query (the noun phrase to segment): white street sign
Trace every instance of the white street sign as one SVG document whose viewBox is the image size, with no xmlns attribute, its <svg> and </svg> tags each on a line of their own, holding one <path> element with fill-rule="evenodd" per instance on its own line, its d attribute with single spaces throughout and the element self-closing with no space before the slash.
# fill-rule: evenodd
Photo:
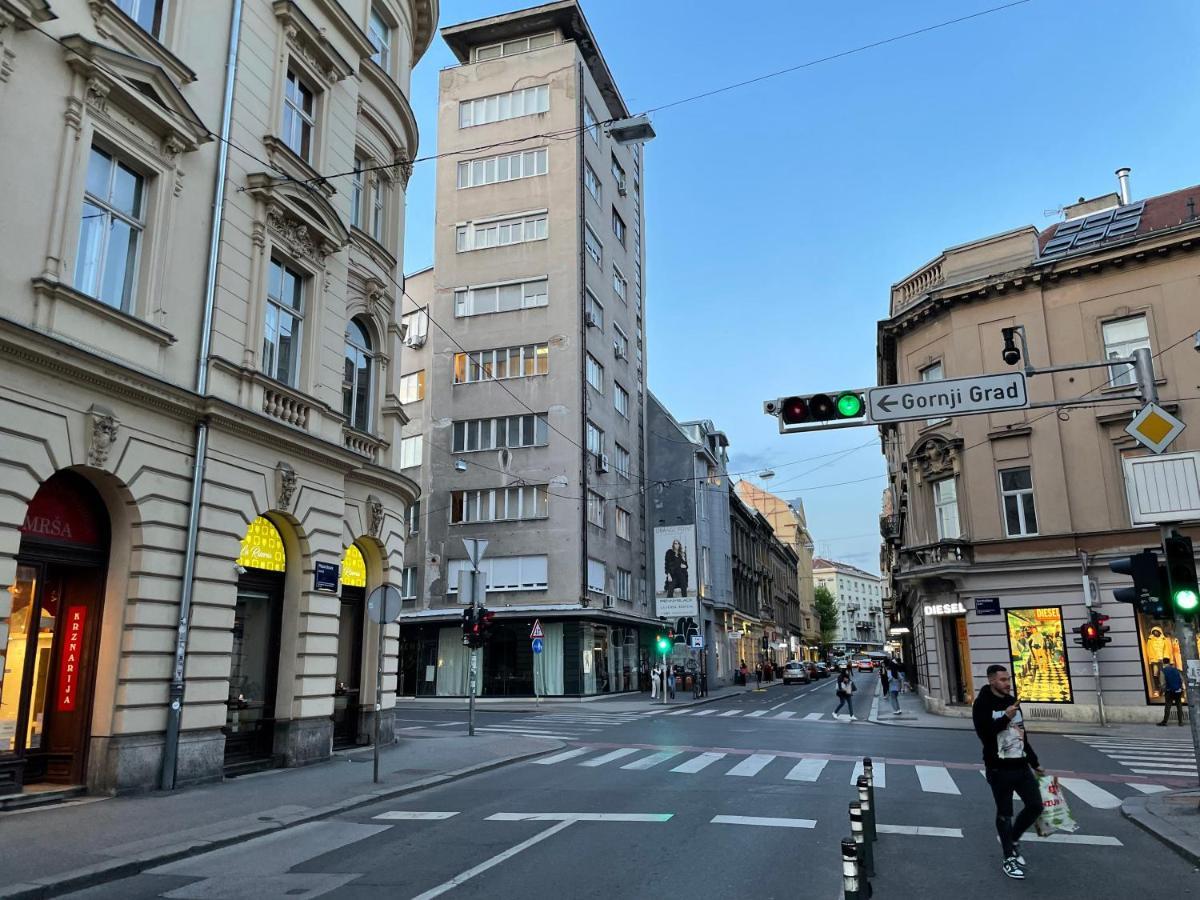
<svg viewBox="0 0 1200 900">
<path fill-rule="evenodd" d="M 872 422 L 893 422 L 937 418 L 989 411 L 1024 408 L 1029 405 L 1025 375 L 1021 372 L 1009 373 L 877 387 L 867 390 L 868 416 Z"/>
<path fill-rule="evenodd" d="M 1132 525 L 1157 524 L 1194 520 L 1200 517 L 1200 451 L 1188 451 L 1160 455 L 1126 458 L 1122 460 L 1125 483 Z"/>
<path fill-rule="evenodd" d="M 1156 454 L 1162 453 L 1186 426 L 1180 419 L 1153 403 L 1148 403 L 1135 416 L 1125 430 L 1138 441 Z"/>
</svg>

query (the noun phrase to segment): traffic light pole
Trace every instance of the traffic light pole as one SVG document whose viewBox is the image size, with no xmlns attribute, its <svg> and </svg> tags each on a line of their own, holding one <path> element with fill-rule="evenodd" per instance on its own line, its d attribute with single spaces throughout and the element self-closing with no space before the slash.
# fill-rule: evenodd
<svg viewBox="0 0 1200 900">
<path fill-rule="evenodd" d="M 1100 723 L 1103 728 L 1107 726 L 1106 712 L 1102 690 L 1097 650 L 1092 649 L 1091 653 L 1092 661 L 1092 668 L 1097 699 Z M 1090 580 L 1087 573 L 1087 558 L 1085 553 L 1083 560 L 1082 590 L 1086 608 L 1091 612 L 1092 606 L 1092 600 Z"/>
<path fill-rule="evenodd" d="M 1184 669 L 1184 677 L 1191 735 L 1196 756 L 1200 760 L 1200 659 L 1197 655 L 1197 627 L 1193 617 L 1182 617 L 1177 614 L 1175 619 L 1180 633 L 1178 637 Z M 1159 527 L 1164 549 L 1167 540 L 1171 535 L 1172 527 L 1163 525 Z M 1169 708 L 1165 708 L 1165 713 L 1169 715 Z"/>
<path fill-rule="evenodd" d="M 475 736 L 475 706 L 477 675 L 477 649 L 473 644 L 470 648 L 468 700 L 468 736 Z M 472 569 L 472 586 L 471 597 L 472 621 L 478 621 L 478 610 L 476 584 L 477 579 L 481 577 L 481 571 L 477 567 Z"/>
</svg>

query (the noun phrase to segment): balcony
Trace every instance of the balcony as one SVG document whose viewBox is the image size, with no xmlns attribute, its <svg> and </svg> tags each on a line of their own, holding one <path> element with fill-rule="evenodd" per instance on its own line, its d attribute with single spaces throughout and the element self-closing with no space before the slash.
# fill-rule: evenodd
<svg viewBox="0 0 1200 900">
<path fill-rule="evenodd" d="M 900 518 L 898 514 L 881 514 L 879 518 L 881 538 L 888 543 L 892 543 L 899 542 L 901 537 L 900 532 Z"/>
<path fill-rule="evenodd" d="M 961 572 L 973 566 L 973 546 L 969 541 L 955 539 L 928 544 L 901 548 L 899 555 L 899 570 L 895 576 L 901 580 L 918 577 Z"/>
<path fill-rule="evenodd" d="M 373 463 L 378 463 L 379 453 L 384 441 L 371 435 L 343 425 L 342 431 L 343 439 L 343 445 L 349 450 Z"/>
</svg>

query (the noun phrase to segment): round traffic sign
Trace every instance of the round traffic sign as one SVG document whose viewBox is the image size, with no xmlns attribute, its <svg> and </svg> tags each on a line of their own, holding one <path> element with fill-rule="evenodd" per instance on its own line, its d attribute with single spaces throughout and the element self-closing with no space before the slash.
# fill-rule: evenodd
<svg viewBox="0 0 1200 900">
<path fill-rule="evenodd" d="M 533 653 L 538 654 L 543 651 L 543 638 L 535 638 L 532 642 L 532 649 Z"/>
<path fill-rule="evenodd" d="M 389 584 L 384 584 L 372 590 L 367 600 L 367 611 L 369 619 L 376 624 L 387 624 L 395 621 L 400 613 L 402 600 L 400 592 L 393 586 Z"/>
</svg>

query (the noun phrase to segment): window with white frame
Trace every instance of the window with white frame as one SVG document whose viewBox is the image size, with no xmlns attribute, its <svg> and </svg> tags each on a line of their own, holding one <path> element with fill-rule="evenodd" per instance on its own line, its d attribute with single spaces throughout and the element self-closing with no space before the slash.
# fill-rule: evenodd
<svg viewBox="0 0 1200 900">
<path fill-rule="evenodd" d="M 626 302 L 627 294 L 627 280 L 619 268 L 614 263 L 613 270 L 613 290 L 616 295 L 622 302 Z"/>
<path fill-rule="evenodd" d="M 1006 531 L 1007 537 L 1029 536 L 1038 534 L 1034 497 L 1030 467 L 1025 467 L 1000 470 L 999 475 Z"/>
<path fill-rule="evenodd" d="M 615 444 L 614 467 L 618 475 L 626 479 L 630 478 L 630 471 L 631 459 L 630 452 L 619 444 Z"/>
<path fill-rule="evenodd" d="M 373 401 L 373 352 L 369 335 L 362 323 L 353 319 L 347 323 L 345 334 L 343 384 L 343 414 L 351 427 L 363 431 L 368 431 L 371 423 L 371 409 Z"/>
<path fill-rule="evenodd" d="M 452 428 L 452 450 L 456 453 L 463 453 L 507 448 L 511 449 L 531 447 L 548 446 L 549 423 L 545 415 L 525 414 L 513 416 L 455 421 Z"/>
<path fill-rule="evenodd" d="M 614 206 L 611 213 L 612 223 L 612 229 L 614 234 L 621 245 L 624 246 L 626 242 L 626 235 L 627 229 L 624 221 L 617 211 Z"/>
<path fill-rule="evenodd" d="M 555 43 L 555 33 L 545 33 L 537 35 L 509 40 L 499 43 L 477 47 L 474 52 L 474 58 L 476 62 L 480 62 L 514 55 L 551 46 Z"/>
<path fill-rule="evenodd" d="M 315 126 L 315 92 L 295 70 L 289 68 L 286 76 L 281 139 L 290 149 L 307 162 L 312 162 L 313 134 Z"/>
<path fill-rule="evenodd" d="M 629 511 L 618 506 L 615 510 L 615 530 L 618 537 L 627 540 L 631 540 L 631 525 L 632 517 Z"/>
<path fill-rule="evenodd" d="M 585 368 L 587 383 L 600 394 L 604 394 L 604 368 L 591 354 L 587 354 L 585 364 Z"/>
<path fill-rule="evenodd" d="M 541 278 L 533 280 L 458 289 L 454 293 L 454 315 L 458 318 L 546 306 L 548 302 L 548 279 Z"/>
<path fill-rule="evenodd" d="M 547 112 L 549 107 L 549 85 L 538 85 L 475 99 L 461 101 L 459 107 L 460 128 L 467 128 L 535 114 Z"/>
<path fill-rule="evenodd" d="M 300 370 L 301 332 L 304 314 L 305 277 L 275 257 L 270 260 L 262 356 L 262 371 L 269 377 L 293 387 L 297 384 Z"/>
<path fill-rule="evenodd" d="M 589 193 L 598 203 L 601 202 L 602 192 L 602 185 L 600 180 L 590 163 L 585 160 L 584 179 L 584 183 Z"/>
<path fill-rule="evenodd" d="M 398 387 L 398 396 L 400 403 L 405 404 L 424 400 L 425 386 L 425 370 L 400 376 Z"/>
<path fill-rule="evenodd" d="M 607 582 L 606 564 L 600 560 L 589 558 L 587 562 L 587 586 L 589 591 L 599 593 L 605 593 Z"/>
<path fill-rule="evenodd" d="M 939 361 L 920 370 L 920 380 L 923 382 L 929 382 L 944 380 L 944 371 L 942 363 Z M 927 425 L 943 421 L 947 418 L 943 416 L 925 420 Z"/>
<path fill-rule="evenodd" d="M 364 203 L 366 192 L 366 175 L 364 170 L 369 166 L 366 160 L 356 155 L 353 164 L 351 187 L 351 204 L 350 225 L 363 229 L 364 223 Z"/>
<path fill-rule="evenodd" d="M 589 104 L 585 100 L 584 105 L 584 125 L 585 131 L 594 143 L 598 145 L 599 128 L 597 119 Z"/>
<path fill-rule="evenodd" d="M 142 238 L 144 232 L 145 178 L 110 154 L 94 146 L 90 150 L 82 208 L 79 242 L 75 273 L 75 288 L 107 305 L 126 312 L 132 311 Z"/>
<path fill-rule="evenodd" d="M 629 348 L 628 338 L 619 325 L 614 323 L 614 354 L 619 359 L 628 359 L 628 346 Z"/>
<path fill-rule="evenodd" d="M 631 601 L 632 589 L 632 572 L 624 569 L 618 568 L 616 577 L 615 594 L 617 600 L 627 602 Z"/>
<path fill-rule="evenodd" d="M 1147 319 L 1144 314 L 1140 314 L 1102 323 L 1102 331 L 1105 359 L 1126 359 L 1137 349 L 1150 349 L 1150 345 Z M 1135 383 L 1135 372 L 1132 365 L 1114 365 L 1109 367 L 1109 386 L 1131 385 Z"/>
<path fill-rule="evenodd" d="M 409 536 L 419 534 L 420 526 L 421 500 L 415 500 L 409 506 L 406 512 L 406 522 Z"/>
<path fill-rule="evenodd" d="M 705 546 L 700 547 L 701 559 L 701 573 L 700 571 L 701 580 L 698 588 L 705 592 L 712 584 L 710 569 L 709 548 Z"/>
<path fill-rule="evenodd" d="M 450 524 L 540 519 L 548 517 L 548 494 L 546 485 L 526 485 L 503 488 L 451 491 Z"/>
<path fill-rule="evenodd" d="M 624 191 L 626 187 L 626 176 L 625 171 L 613 153 L 611 159 L 610 167 L 617 184 L 619 191 Z"/>
<path fill-rule="evenodd" d="M 401 576 L 401 596 L 403 601 L 415 601 L 417 598 L 418 580 L 418 568 L 413 566 L 403 568 Z"/>
<path fill-rule="evenodd" d="M 161 38 L 165 0 L 115 0 L 116 6 L 129 16 L 143 30 L 156 38 Z"/>
<path fill-rule="evenodd" d="M 386 71 L 390 72 L 393 29 L 378 8 L 372 4 L 369 14 L 367 35 L 374 50 L 371 59 Z"/>
<path fill-rule="evenodd" d="M 529 555 L 527 556 L 487 557 L 479 561 L 479 569 L 485 576 L 487 592 L 506 592 L 530 590 L 546 590 L 548 586 L 548 557 L 544 555 Z M 458 572 L 471 570 L 471 562 L 465 559 L 448 560 L 447 569 L 447 593 L 455 595 L 458 591 Z"/>
<path fill-rule="evenodd" d="M 619 414 L 625 418 L 629 418 L 629 394 L 620 384 L 614 381 L 614 392 L 613 396 L 614 402 L 614 407 Z"/>
<path fill-rule="evenodd" d="M 548 374 L 548 343 L 542 343 L 454 354 L 454 383 L 458 384 L 528 377 Z"/>
<path fill-rule="evenodd" d="M 594 455 L 599 456 L 604 453 L 604 431 L 589 420 L 586 423 L 586 448 L 588 452 Z"/>
<path fill-rule="evenodd" d="M 932 483 L 933 492 L 934 509 L 938 540 L 951 540 L 960 538 L 960 530 L 956 478 L 952 476 Z"/>
<path fill-rule="evenodd" d="M 605 326 L 605 312 L 603 304 L 599 301 L 589 288 L 585 288 L 586 315 L 590 318 L 589 324 L 603 331 Z"/>
<path fill-rule="evenodd" d="M 593 230 L 590 225 L 585 224 L 585 249 L 588 255 L 598 266 L 602 266 L 603 251 L 601 242 Z"/>
<path fill-rule="evenodd" d="M 526 178 L 546 175 L 548 170 L 548 149 L 542 148 L 459 162 L 457 169 L 457 187 L 461 189 Z"/>
<path fill-rule="evenodd" d="M 427 339 L 429 319 L 427 311 L 423 308 L 402 315 L 401 322 L 405 329 L 405 343 L 411 347 Z"/>
<path fill-rule="evenodd" d="M 548 235 L 548 216 L 546 210 L 525 215 L 513 216 L 480 222 L 471 222 L 458 226 L 456 230 L 456 252 L 466 252 L 546 239 Z"/>
<path fill-rule="evenodd" d="M 418 435 L 402 438 L 400 445 L 400 468 L 407 468 L 420 466 L 422 461 L 422 455 L 423 435 Z"/>
<path fill-rule="evenodd" d="M 390 184 L 383 178 L 381 173 L 376 173 L 374 180 L 374 189 L 372 193 L 372 211 L 370 233 L 375 240 L 383 243 L 385 238 L 387 219 L 387 210 L 390 193 Z"/>
<path fill-rule="evenodd" d="M 587 494 L 587 519 L 589 523 L 602 529 L 606 527 L 605 504 L 605 498 L 597 492 L 589 490 Z"/>
</svg>

